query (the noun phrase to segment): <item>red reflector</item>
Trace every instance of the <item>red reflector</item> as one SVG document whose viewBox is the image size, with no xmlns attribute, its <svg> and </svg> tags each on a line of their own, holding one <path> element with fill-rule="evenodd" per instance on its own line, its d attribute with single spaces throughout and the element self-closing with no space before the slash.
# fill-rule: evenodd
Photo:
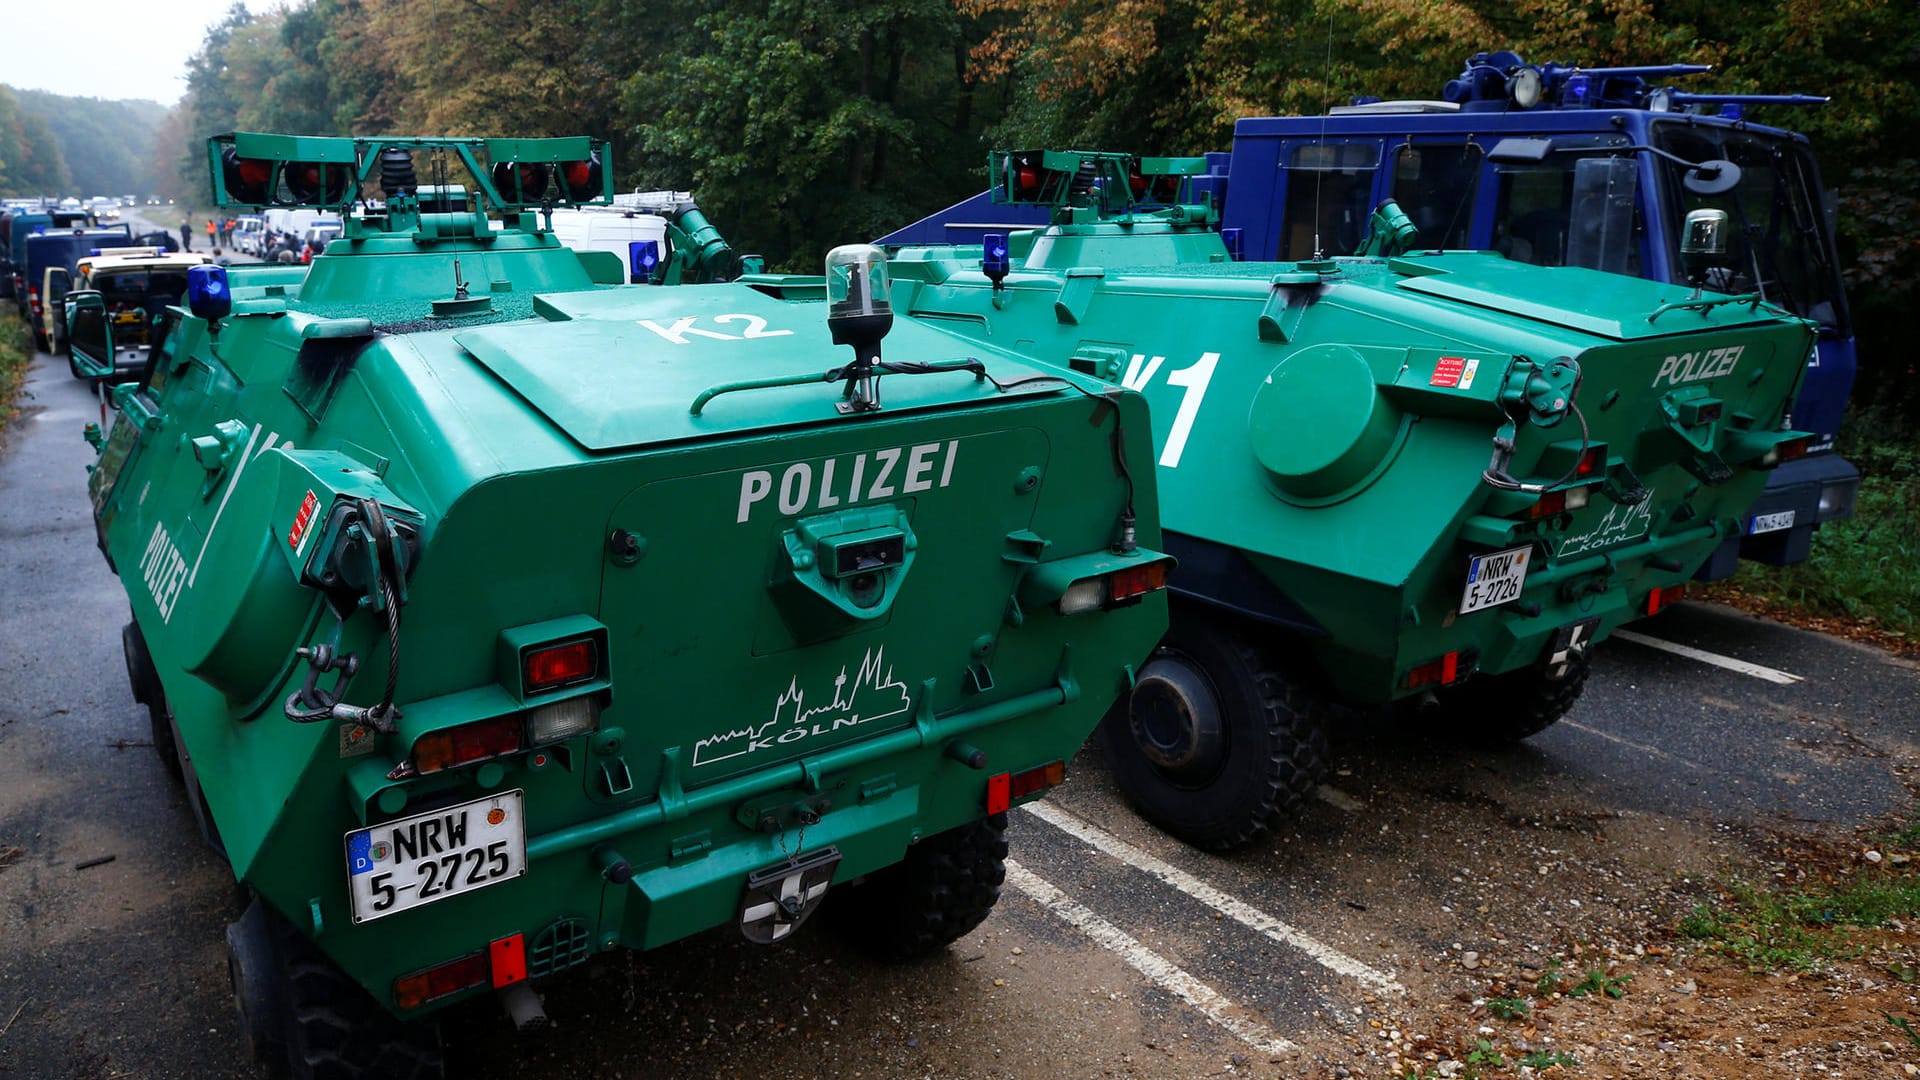
<svg viewBox="0 0 1920 1080">
<path fill-rule="evenodd" d="M 1157 560 L 1144 565 L 1125 568 L 1109 575 L 1109 601 L 1116 604 L 1166 587 L 1168 575 L 1168 561 Z"/>
<path fill-rule="evenodd" d="M 1011 775 L 1008 781 L 1009 801 L 1022 798 L 1060 784 L 1064 780 L 1065 772 L 1064 761 L 1055 761 L 1044 765 Z"/>
<path fill-rule="evenodd" d="M 1536 519 L 1557 516 L 1566 510 L 1566 492 L 1562 490 L 1545 492 L 1529 510 L 1529 517 Z"/>
<path fill-rule="evenodd" d="M 1795 460 L 1806 456 L 1810 443 L 1810 438 L 1804 437 L 1778 444 L 1778 457 L 1780 461 L 1786 461 Z"/>
<path fill-rule="evenodd" d="M 1582 453 L 1576 467 L 1576 476 L 1582 478 L 1589 477 L 1600 471 L 1604 463 L 1605 450 L 1600 447 L 1590 447 Z"/>
<path fill-rule="evenodd" d="M 595 675 L 597 667 L 597 652 L 593 640 L 583 638 L 556 645 L 541 647 L 528 653 L 525 662 L 526 691 L 536 691 L 590 679 Z"/>
<path fill-rule="evenodd" d="M 492 985 L 497 988 L 523 981 L 527 978 L 524 938 L 523 934 L 516 934 L 491 942 L 489 949 L 491 964 Z"/>
<path fill-rule="evenodd" d="M 1410 690 L 1430 685 L 1446 685 L 1456 681 L 1459 675 L 1459 651 L 1452 651 L 1440 658 L 1417 666 L 1408 672 L 1406 685 Z"/>
<path fill-rule="evenodd" d="M 411 1009 L 470 988 L 486 984 L 489 979 L 488 953 L 480 952 L 438 965 L 397 979 L 394 985 L 395 1003 L 402 1009 Z"/>
<path fill-rule="evenodd" d="M 1649 593 L 1648 597 L 1646 614 L 1650 616 L 1656 614 L 1664 608 L 1680 601 L 1685 595 L 1685 585 L 1674 585 L 1661 589 L 1656 589 Z"/>
<path fill-rule="evenodd" d="M 1011 799 L 1010 790 L 1010 774 L 1003 773 L 989 778 L 986 795 L 986 810 L 988 814 L 997 814 L 1006 812 L 1009 808 Z"/>
<path fill-rule="evenodd" d="M 425 774 L 518 751 L 523 748 L 523 726 L 520 716 L 516 714 L 476 722 L 431 732 L 421 736 L 414 744 L 411 757 L 416 771 Z"/>
</svg>

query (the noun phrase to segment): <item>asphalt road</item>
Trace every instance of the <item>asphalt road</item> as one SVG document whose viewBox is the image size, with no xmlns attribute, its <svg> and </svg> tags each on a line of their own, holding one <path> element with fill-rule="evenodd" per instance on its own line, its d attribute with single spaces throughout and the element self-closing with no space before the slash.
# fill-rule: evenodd
<svg viewBox="0 0 1920 1080">
<path fill-rule="evenodd" d="M 1413 1052 L 1423 1006 L 1474 991 L 1482 968 L 1536 964 L 1581 935 L 1624 933 L 1672 914 L 1649 907 L 1650 883 L 1712 873 L 1740 855 L 1742 839 L 1774 828 L 1826 836 L 1906 810 L 1915 801 L 1904 775 L 1920 758 L 1917 666 L 1876 650 L 1706 606 L 1684 605 L 1637 629 L 1657 644 L 1617 641 L 1603 648 L 1586 694 L 1567 720 L 1511 752 L 1470 752 L 1400 727 L 1359 725 L 1336 733 L 1336 772 L 1322 802 L 1290 833 L 1228 858 L 1194 853 L 1138 821 L 1120 801 L 1095 750 L 1081 753 L 1068 784 L 1040 809 L 1013 815 L 1014 872 L 994 917 L 943 955 L 906 968 L 877 965 L 812 927 L 789 945 L 762 949 L 721 931 L 646 954 L 609 957 L 547 989 L 552 1034 L 519 1038 L 489 1001 L 456 1013 L 446 1024 L 454 1077 L 1329 1075 L 1382 1075 L 1393 1047 Z M 249 1077 L 227 989 L 222 927 L 237 912 L 230 874 L 199 842 L 188 810 L 148 745 L 148 722 L 127 691 L 117 635 L 127 604 L 95 547 L 84 482 L 91 452 L 79 435 L 99 405 L 52 357 L 40 357 L 0 461 L 0 1080 Z M 1662 641 L 1774 670 L 1768 678 L 1664 650 Z"/>
</svg>

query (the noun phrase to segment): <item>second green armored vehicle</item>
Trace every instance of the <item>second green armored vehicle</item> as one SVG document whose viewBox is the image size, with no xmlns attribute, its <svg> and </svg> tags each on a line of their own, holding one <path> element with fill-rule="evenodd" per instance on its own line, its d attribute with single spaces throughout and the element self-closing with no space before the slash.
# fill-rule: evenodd
<svg viewBox="0 0 1920 1080">
<path fill-rule="evenodd" d="M 1235 261 L 1207 203 L 1181 200 L 1182 180 L 1204 162 L 1085 152 L 1025 151 L 993 155 L 993 188 L 1001 204 L 1052 207 L 1052 226 L 987 237 L 985 245 L 905 247 L 895 257 L 899 309 L 915 320 L 1147 395 L 1152 406 L 1167 548 L 1181 560 L 1171 632 L 1102 731 L 1119 783 L 1147 817 L 1190 842 L 1219 849 L 1245 843 L 1303 804 L 1321 779 L 1325 727 L 1334 707 L 1424 702 L 1421 724 L 1481 741 L 1516 741 L 1555 723 L 1582 689 L 1592 647 L 1616 627 L 1668 604 L 1725 537 L 1738 536 L 1770 466 L 1807 450 L 1786 416 L 1813 340 L 1810 326 L 1758 301 L 1575 268 L 1542 268 L 1483 253 L 1413 252 L 1413 227 L 1389 205 L 1376 218 L 1368 256 L 1267 264 Z M 1696 210 L 1688 258 L 1699 280 L 1711 279 L 1726 215 Z M 1690 181 L 1711 188 L 1737 169 L 1704 162 Z"/>
<path fill-rule="evenodd" d="M 431 1025 L 405 1022 L 492 992 L 521 1024 L 545 1020 L 533 986 L 610 949 L 646 949 L 725 925 L 760 943 L 784 940 L 826 900 L 852 918 L 865 944 L 896 957 L 941 948 L 985 918 L 1003 877 L 1005 811 L 1049 788 L 1167 627 L 1155 480 L 1143 398 L 890 315 L 885 257 L 861 244 L 833 252 L 825 282 L 767 277 L 672 287 L 627 286 L 618 255 L 560 247 L 536 208 L 603 201 L 612 188 L 605 146 L 585 140 L 295 138 L 241 133 L 210 143 L 218 206 L 311 206 L 342 212 L 346 231 L 307 267 L 195 268 L 185 304 L 161 319 L 144 373 L 113 391 L 117 413 L 89 482 L 103 551 L 125 584 L 134 615 L 123 634 L 133 689 L 206 831 L 255 900 L 227 933 L 235 990 L 257 1056 L 300 1077 L 429 1077 L 442 1071 Z M 70 296 L 75 363 L 111 368 L 112 328 L 98 294 Z M 725 279 L 739 262 L 687 207 L 677 228 L 705 253 L 681 267 Z M 384 208 L 350 212 L 375 182 Z M 635 268 L 669 253 L 634 250 Z"/>
</svg>

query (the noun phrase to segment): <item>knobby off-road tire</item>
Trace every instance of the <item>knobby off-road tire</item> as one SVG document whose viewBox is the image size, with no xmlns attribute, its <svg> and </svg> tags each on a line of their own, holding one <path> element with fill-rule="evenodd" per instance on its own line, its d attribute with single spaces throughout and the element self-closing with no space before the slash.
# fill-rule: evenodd
<svg viewBox="0 0 1920 1080">
<path fill-rule="evenodd" d="M 403 1022 L 394 1018 L 301 936 L 288 930 L 287 964 L 287 1052 L 293 1080 L 444 1080 L 445 1071 L 438 1026 L 430 1021 Z"/>
<path fill-rule="evenodd" d="M 829 897 L 825 914 L 835 929 L 865 951 L 889 961 L 912 960 L 938 952 L 982 924 L 996 904 L 1005 878 L 1007 817 L 1004 812 L 925 839 L 909 848 L 903 861 L 875 873 Z"/>
<path fill-rule="evenodd" d="M 123 626 L 122 641 L 130 688 L 136 702 L 146 707 L 150 722 L 151 738 L 157 755 L 174 782 L 185 782 L 173 731 L 172 714 L 142 634 L 136 622 L 130 621 Z"/>
<path fill-rule="evenodd" d="M 1267 650 L 1236 628 L 1206 618 L 1176 612 L 1174 625 L 1139 674 L 1132 695 L 1109 711 L 1100 728 L 1105 757 L 1124 795 L 1145 818 L 1175 837 L 1202 849 L 1222 851 L 1244 846 L 1303 812 L 1325 775 L 1326 749 L 1323 706 L 1317 694 L 1281 669 Z"/>
<path fill-rule="evenodd" d="M 1438 693 L 1442 713 L 1437 728 L 1470 745 L 1494 748 L 1515 744 L 1543 731 L 1564 717 L 1582 692 L 1590 670 L 1590 654 L 1584 652 L 1572 654 L 1562 674 L 1553 676 L 1550 666 L 1542 664 L 1494 676 L 1479 676 Z"/>
</svg>

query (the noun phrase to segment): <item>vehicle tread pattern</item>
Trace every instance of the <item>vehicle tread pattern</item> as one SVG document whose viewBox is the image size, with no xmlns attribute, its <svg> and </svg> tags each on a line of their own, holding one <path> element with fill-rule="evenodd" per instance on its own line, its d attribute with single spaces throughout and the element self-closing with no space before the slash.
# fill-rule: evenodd
<svg viewBox="0 0 1920 1080">
<path fill-rule="evenodd" d="M 282 924 L 280 944 L 286 981 L 288 1058 L 294 1080 L 444 1080 L 445 1070 L 437 1024 L 396 1020 L 297 931 Z"/>
<path fill-rule="evenodd" d="M 844 889 L 844 895 L 829 897 L 829 910 L 835 925 L 864 949 L 886 960 L 903 961 L 934 954 L 978 927 L 988 916 L 1000 896 L 1009 848 L 1005 835 L 1007 815 L 1000 813 L 928 838 L 909 848 L 903 861 L 868 876 L 864 883 Z"/>
<path fill-rule="evenodd" d="M 1544 731 L 1565 716 L 1581 694 L 1591 668 L 1590 654 L 1580 653 L 1569 658 L 1565 671 L 1557 676 L 1541 665 L 1493 676 L 1480 676 L 1449 690 L 1442 700 L 1448 714 L 1448 731 L 1475 745 L 1496 747 L 1514 744 Z"/>
</svg>

